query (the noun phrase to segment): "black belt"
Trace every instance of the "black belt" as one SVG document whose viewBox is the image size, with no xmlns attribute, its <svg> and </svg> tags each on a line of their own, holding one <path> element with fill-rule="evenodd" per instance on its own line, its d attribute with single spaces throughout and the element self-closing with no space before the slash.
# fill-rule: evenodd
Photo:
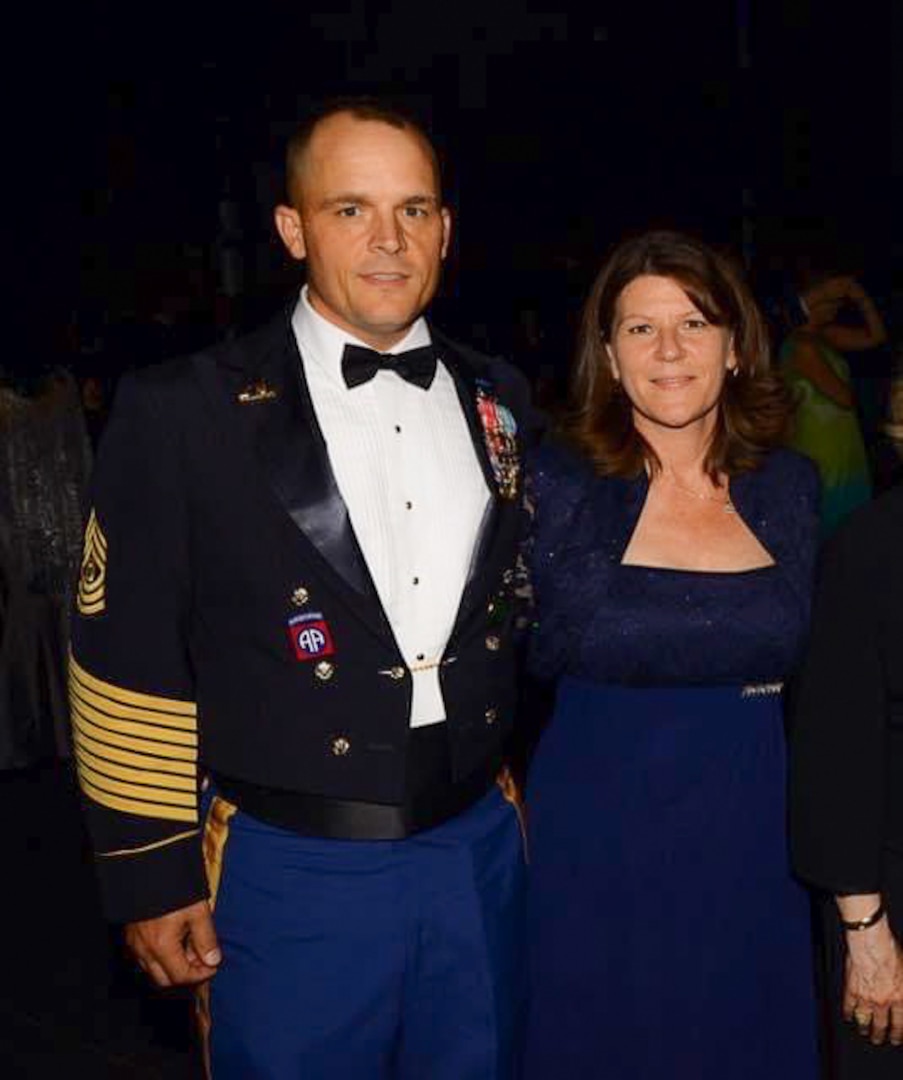
<svg viewBox="0 0 903 1080">
<path fill-rule="evenodd" d="M 490 790 L 499 771 L 500 762 L 494 762 L 460 782 L 447 782 L 423 791 L 402 805 L 395 805 L 342 799 L 263 787 L 233 778 L 215 776 L 215 783 L 222 795 L 244 812 L 262 821 L 303 835 L 332 839 L 367 840 L 399 840 L 426 829 L 434 827 L 466 810 Z"/>
</svg>

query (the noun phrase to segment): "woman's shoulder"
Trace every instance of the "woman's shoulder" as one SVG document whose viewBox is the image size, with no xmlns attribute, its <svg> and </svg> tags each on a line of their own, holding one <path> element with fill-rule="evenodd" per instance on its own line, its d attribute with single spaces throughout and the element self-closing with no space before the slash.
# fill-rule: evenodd
<svg viewBox="0 0 903 1080">
<path fill-rule="evenodd" d="M 558 492 L 584 492 L 588 487 L 596 475 L 591 463 L 574 448 L 561 440 L 550 438 L 527 452 L 526 459 L 527 470 L 533 486 L 539 495 L 553 491 Z"/>
<path fill-rule="evenodd" d="M 760 471 L 766 475 L 804 483 L 810 481 L 818 475 L 817 466 L 809 457 L 789 447 L 778 446 L 769 450 L 763 457 Z"/>
<path fill-rule="evenodd" d="M 619 536 L 642 497 L 641 489 L 645 484 L 644 476 L 633 481 L 618 477 L 600 474 L 591 461 L 570 447 L 547 443 L 528 456 L 528 489 L 531 494 L 535 529 L 541 540 L 554 546 L 562 543 L 579 546 L 589 534 L 594 537 L 593 544 L 603 535 Z"/>
<path fill-rule="evenodd" d="M 792 491 L 813 501 L 817 501 L 819 494 L 819 476 L 817 468 L 812 460 L 795 450 L 784 447 L 777 447 L 772 449 L 765 455 L 758 468 L 750 474 L 751 482 L 761 488 L 785 493 Z"/>
</svg>

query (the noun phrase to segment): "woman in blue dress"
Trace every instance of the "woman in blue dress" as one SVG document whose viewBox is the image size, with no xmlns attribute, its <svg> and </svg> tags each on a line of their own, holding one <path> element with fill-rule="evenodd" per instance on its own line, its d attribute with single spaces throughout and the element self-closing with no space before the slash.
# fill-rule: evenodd
<svg viewBox="0 0 903 1080">
<path fill-rule="evenodd" d="M 618 246 L 596 280 L 585 310 L 575 383 L 579 411 L 573 432 L 583 455 L 543 448 L 533 462 L 534 535 L 530 552 L 539 617 L 531 649 L 534 672 L 559 679 L 554 712 L 537 748 L 527 785 L 532 878 L 529 924 L 533 998 L 526 1053 L 528 1080 L 582 1077 L 621 1080 L 813 1080 L 817 1070 L 808 901 L 790 873 L 786 840 L 782 684 L 796 662 L 806 629 L 817 531 L 817 478 L 810 462 L 780 447 L 790 405 L 769 364 L 766 333 L 754 302 L 732 263 L 694 240 L 672 233 L 652 233 Z"/>
</svg>

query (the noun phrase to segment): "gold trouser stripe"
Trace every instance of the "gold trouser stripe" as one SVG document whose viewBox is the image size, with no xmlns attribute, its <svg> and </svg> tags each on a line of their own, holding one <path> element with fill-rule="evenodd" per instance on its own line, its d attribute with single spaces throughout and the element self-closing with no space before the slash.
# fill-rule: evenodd
<svg viewBox="0 0 903 1080">
<path fill-rule="evenodd" d="M 230 820 L 238 807 L 216 795 L 211 801 L 205 824 L 202 844 L 205 868 L 210 896 L 210 906 L 214 909 L 221 879 L 224 853 L 229 834 Z M 212 1017 L 210 999 L 210 983 L 205 983 L 196 990 L 195 1000 L 196 1014 L 206 1077 L 211 1080 L 212 1070 L 210 1055 L 210 1034 L 212 1027 Z"/>
<path fill-rule="evenodd" d="M 495 780 L 505 800 L 512 805 L 516 813 L 524 850 L 525 861 L 529 863 L 529 853 L 528 838 L 526 826 L 526 806 L 521 791 L 508 766 L 504 766 Z"/>
<path fill-rule="evenodd" d="M 167 758 L 180 761 L 194 763 L 197 759 L 197 753 L 193 742 L 186 745 L 175 745 L 170 742 L 162 740 L 158 741 L 144 738 L 136 738 L 100 727 L 94 724 L 73 705 L 73 717 L 76 734 L 83 733 L 106 745 L 120 747 L 151 755 L 166 754 Z M 183 742 L 188 741 L 183 737 Z"/>
<path fill-rule="evenodd" d="M 197 712 L 196 702 L 142 693 L 114 685 L 92 675 L 79 665 L 70 650 L 70 670 L 82 685 L 104 696 L 125 704 L 133 705 L 141 709 L 146 709 L 184 716 L 196 717 Z"/>
<path fill-rule="evenodd" d="M 90 719 L 99 727 L 111 732 L 131 735 L 165 744 L 170 743 L 192 747 L 197 746 L 197 736 L 194 731 L 188 732 L 160 727 L 142 721 L 134 722 L 111 717 L 80 701 L 74 694 L 71 698 L 71 707 L 78 716 Z M 162 747 L 159 752 L 163 752 Z"/>
<path fill-rule="evenodd" d="M 87 761 L 82 753 L 76 750 L 76 754 L 79 777 L 83 782 L 87 781 L 98 790 L 155 805 L 176 806 L 197 808 L 197 796 L 195 791 L 185 792 L 144 785 L 143 783 L 129 783 L 118 780 L 95 768 Z"/>
<path fill-rule="evenodd" d="M 188 792 L 196 796 L 197 782 L 193 775 L 186 777 L 154 770 L 144 767 L 134 768 L 118 764 L 96 756 L 92 751 L 76 740 L 76 753 L 79 763 L 83 763 L 93 771 L 103 775 L 126 783 L 142 785 L 177 792 Z"/>
<path fill-rule="evenodd" d="M 133 814 L 137 816 L 166 820 L 181 821 L 193 824 L 197 824 L 198 816 L 196 808 L 191 809 L 123 798 L 95 787 L 85 776 L 80 773 L 80 785 L 85 794 L 95 802 L 110 809 Z"/>
<path fill-rule="evenodd" d="M 191 761 L 171 760 L 157 756 L 130 752 L 126 750 L 121 750 L 97 740 L 75 727 L 73 733 L 75 742 L 100 759 L 134 767 L 138 769 L 157 770 L 193 778 L 197 775 L 195 766 Z"/>
<path fill-rule="evenodd" d="M 74 677 L 70 681 L 70 689 L 72 696 L 111 717 L 136 720 L 157 726 L 192 731 L 196 729 L 196 717 L 176 716 L 158 711 L 139 708 L 104 697 L 79 684 Z"/>
<path fill-rule="evenodd" d="M 219 796 L 212 798 L 205 825 L 202 848 L 210 898 L 211 908 L 215 907 L 216 899 L 221 879 L 224 853 L 228 838 L 231 819 L 238 807 Z"/>
<path fill-rule="evenodd" d="M 192 829 L 161 840 L 134 848 L 118 849 L 105 852 L 95 852 L 95 858 L 111 858 L 143 854 L 198 835 L 198 829 Z"/>
</svg>

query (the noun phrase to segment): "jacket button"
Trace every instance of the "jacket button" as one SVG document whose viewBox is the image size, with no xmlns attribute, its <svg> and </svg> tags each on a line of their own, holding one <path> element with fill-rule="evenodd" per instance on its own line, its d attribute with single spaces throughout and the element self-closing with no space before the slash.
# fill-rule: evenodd
<svg viewBox="0 0 903 1080">
<path fill-rule="evenodd" d="M 486 648 L 490 651 L 496 652 L 501 648 L 501 641 L 499 637 L 495 635 L 490 635 L 486 637 L 485 642 Z"/>
<path fill-rule="evenodd" d="M 329 681 L 333 676 L 335 672 L 335 667 L 331 662 L 325 661 L 319 661 L 314 668 L 314 673 L 317 679 L 321 681 Z"/>
<path fill-rule="evenodd" d="M 385 674 L 394 681 L 399 681 L 405 677 L 405 669 L 401 666 L 397 665 L 386 670 Z"/>
<path fill-rule="evenodd" d="M 291 592 L 291 601 L 293 605 L 300 607 L 306 605 L 309 599 L 309 592 L 307 588 L 299 585 Z"/>
<path fill-rule="evenodd" d="M 485 710 L 485 720 L 488 725 L 494 724 L 498 717 L 498 709 L 491 707 Z"/>
<path fill-rule="evenodd" d="M 340 757 L 348 754 L 351 748 L 351 743 L 345 736 L 338 736 L 331 741 L 331 750 L 334 756 Z"/>
</svg>

